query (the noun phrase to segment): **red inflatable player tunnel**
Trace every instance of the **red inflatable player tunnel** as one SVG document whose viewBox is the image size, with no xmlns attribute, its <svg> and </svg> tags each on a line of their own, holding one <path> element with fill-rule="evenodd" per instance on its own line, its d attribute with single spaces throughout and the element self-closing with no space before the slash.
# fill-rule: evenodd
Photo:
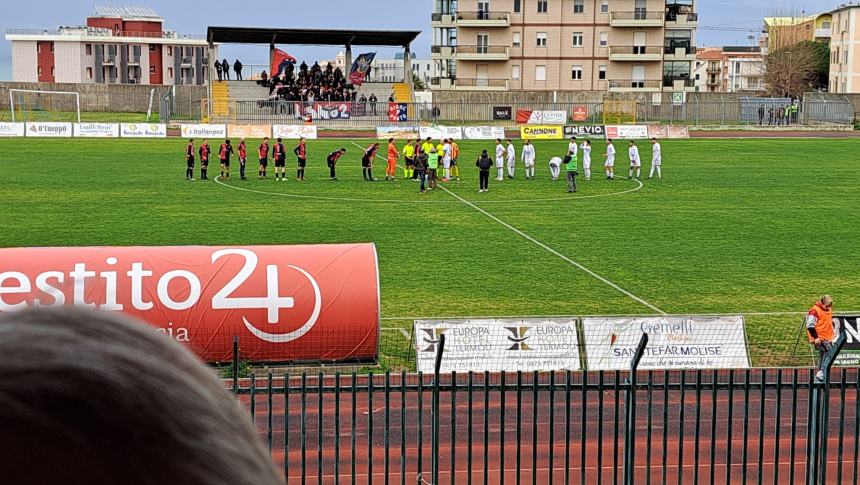
<svg viewBox="0 0 860 485">
<path fill-rule="evenodd" d="M 233 337 L 238 337 L 242 358 L 254 361 L 283 362 L 322 361 L 372 361 L 377 358 L 379 338 L 379 284 L 376 252 L 374 244 L 292 246 L 20 248 L 0 249 L 0 312 L 14 312 L 33 306 L 79 305 L 110 311 L 120 311 L 148 322 L 158 330 L 185 344 L 206 362 L 226 361 L 231 358 Z"/>
</svg>

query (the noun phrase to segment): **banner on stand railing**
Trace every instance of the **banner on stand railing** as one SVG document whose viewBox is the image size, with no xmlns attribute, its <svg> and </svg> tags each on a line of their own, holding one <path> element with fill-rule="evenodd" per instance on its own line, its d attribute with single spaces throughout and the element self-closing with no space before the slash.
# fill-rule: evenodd
<svg viewBox="0 0 860 485">
<path fill-rule="evenodd" d="M 441 372 L 526 371 L 580 370 L 579 347 L 575 318 L 561 319 L 493 319 L 426 321 L 414 321 L 414 328 L 417 371 L 427 373 L 433 373 L 441 335 L 446 335 L 441 364 Z"/>
</svg>

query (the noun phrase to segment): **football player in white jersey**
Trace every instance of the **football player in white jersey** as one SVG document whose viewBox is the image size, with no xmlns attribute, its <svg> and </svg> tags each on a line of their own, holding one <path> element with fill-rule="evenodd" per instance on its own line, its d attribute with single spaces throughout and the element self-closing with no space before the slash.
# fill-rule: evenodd
<svg viewBox="0 0 860 485">
<path fill-rule="evenodd" d="M 657 172 L 658 179 L 662 179 L 662 174 L 661 170 L 662 162 L 662 149 L 656 138 L 652 138 L 651 142 L 652 146 L 652 158 L 651 169 L 649 179 L 653 178 L 655 171 Z"/>
<path fill-rule="evenodd" d="M 502 181 L 504 174 L 504 162 L 506 151 L 501 139 L 497 139 L 496 142 L 497 142 L 495 150 L 495 162 L 497 170 L 497 181 Z"/>
<path fill-rule="evenodd" d="M 606 153 L 604 154 L 605 162 L 604 167 L 607 180 L 614 180 L 614 168 L 616 152 L 615 148 L 611 139 L 607 139 L 607 144 Z"/>
<path fill-rule="evenodd" d="M 639 150 L 635 143 L 632 139 L 629 143 L 629 150 L 628 150 L 630 162 L 630 166 L 628 175 L 628 179 L 632 179 L 634 176 L 634 171 L 637 179 L 641 178 L 641 160 Z"/>
</svg>

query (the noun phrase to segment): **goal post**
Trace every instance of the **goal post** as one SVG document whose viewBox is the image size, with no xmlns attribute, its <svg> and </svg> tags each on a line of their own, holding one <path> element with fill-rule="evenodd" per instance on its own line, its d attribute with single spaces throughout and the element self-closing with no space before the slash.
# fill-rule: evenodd
<svg viewBox="0 0 860 485">
<path fill-rule="evenodd" d="M 81 122 L 80 109 L 80 95 L 76 92 L 49 91 L 14 89 L 9 89 L 9 97 L 12 122 L 19 121 L 72 121 Z"/>
</svg>

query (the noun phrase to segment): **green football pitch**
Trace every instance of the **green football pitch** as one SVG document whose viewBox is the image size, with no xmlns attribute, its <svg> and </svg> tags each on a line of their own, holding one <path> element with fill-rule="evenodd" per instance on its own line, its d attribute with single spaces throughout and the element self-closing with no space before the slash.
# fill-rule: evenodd
<svg viewBox="0 0 860 485">
<path fill-rule="evenodd" d="M 417 184 L 407 180 L 362 182 L 359 151 L 370 140 L 317 140 L 309 142 L 308 182 L 296 182 L 294 159 L 289 159 L 290 182 L 274 182 L 270 164 L 268 180 L 256 180 L 257 160 L 249 160 L 249 182 L 239 181 L 235 158 L 230 181 L 187 182 L 184 178 L 184 140 L 66 140 L 0 139 L 0 246 L 175 245 L 244 245 L 375 242 L 379 255 L 382 293 L 382 368 L 409 368 L 408 339 L 412 318 L 427 317 L 746 313 L 753 365 L 791 364 L 802 313 L 822 293 L 833 293 L 837 310 L 860 310 L 860 171 L 856 140 L 777 139 L 683 140 L 663 142 L 664 181 L 627 181 L 626 142 L 618 142 L 617 180 L 609 182 L 602 175 L 603 142 L 594 141 L 592 182 L 581 181 L 579 194 L 566 194 L 564 181 L 550 182 L 548 159 L 565 154 L 566 141 L 537 142 L 537 180 L 527 181 L 519 162 L 516 180 L 490 181 L 490 193 L 479 195 L 475 159 L 482 148 L 493 150 L 493 142 L 461 142 L 462 181 L 446 183 L 428 195 L 419 195 Z M 342 146 L 350 150 L 338 165 L 338 181 L 329 181 L 325 155 Z M 644 172 L 650 168 L 651 145 L 640 141 Z M 381 159 L 373 172 L 378 179 L 385 175 Z M 218 175 L 218 163 L 210 164 L 210 179 Z M 248 153 L 254 153 L 258 140 L 250 140 Z"/>
</svg>

